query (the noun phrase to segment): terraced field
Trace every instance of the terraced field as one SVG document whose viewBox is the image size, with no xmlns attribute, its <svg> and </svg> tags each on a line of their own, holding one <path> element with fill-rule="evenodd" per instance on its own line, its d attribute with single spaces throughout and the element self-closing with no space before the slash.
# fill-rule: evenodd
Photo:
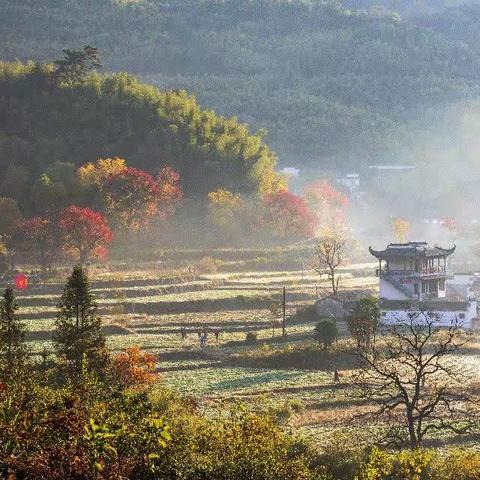
<svg viewBox="0 0 480 480">
<path fill-rule="evenodd" d="M 260 340 L 272 337 L 271 325 L 274 319 L 269 309 L 272 303 L 280 304 L 283 286 L 287 287 L 287 315 L 293 314 L 299 306 L 311 303 L 328 289 L 328 282 L 309 272 L 291 271 L 267 272 L 240 272 L 197 275 L 176 275 L 164 276 L 153 270 L 131 270 L 123 276 L 118 274 L 92 270 L 90 274 L 92 287 L 108 336 L 110 346 L 116 350 L 133 343 L 160 353 L 175 351 L 181 352 L 198 349 L 197 331 L 206 327 L 212 331 L 210 347 L 219 348 L 242 342 L 247 332 L 254 331 Z M 59 281 L 40 286 L 30 287 L 26 293 L 18 292 L 20 308 L 19 315 L 27 324 L 31 341 L 47 341 L 51 336 L 57 305 L 64 283 Z M 376 287 L 376 279 L 372 276 L 353 276 L 356 266 L 344 270 L 343 284 L 345 289 L 360 291 L 373 291 Z M 311 331 L 312 326 L 295 323 L 288 326 L 289 337 L 296 339 L 306 335 Z M 187 327 L 188 335 L 186 340 L 181 340 L 180 331 L 181 326 Z M 216 331 L 220 332 L 218 340 L 212 335 Z"/>
<path fill-rule="evenodd" d="M 290 417 L 291 426 L 303 430 L 310 435 L 322 437 L 330 422 L 318 413 L 334 401 L 346 401 L 348 385 L 340 386 L 333 384 L 331 371 L 294 369 L 256 368 L 234 364 L 232 354 L 269 345 L 288 345 L 311 340 L 314 324 L 290 318 L 300 306 L 311 304 L 328 290 L 328 280 L 308 271 L 241 271 L 194 275 L 187 272 L 165 272 L 155 266 L 142 265 L 122 273 L 116 268 L 91 269 L 89 273 L 93 290 L 103 319 L 109 347 L 115 352 L 135 344 L 160 356 L 158 367 L 162 374 L 165 384 L 197 399 L 205 409 L 216 408 L 224 402 L 239 401 L 245 402 L 255 408 L 289 409 L 289 403 L 300 405 L 300 410 Z M 20 307 L 19 314 L 28 327 L 28 338 L 32 351 L 37 354 L 50 344 L 58 300 L 64 283 L 60 279 L 18 294 Z M 344 289 L 356 294 L 376 291 L 377 279 L 373 276 L 374 266 L 370 264 L 348 266 L 342 273 L 342 284 Z M 287 289 L 287 338 L 282 338 L 278 324 L 273 337 L 272 326 L 273 316 L 270 310 L 271 303 L 280 304 L 284 285 Z M 198 334 L 203 328 L 209 332 L 207 347 L 202 349 L 199 344 Z M 244 338 L 248 332 L 256 332 L 258 340 L 257 345 L 247 345 Z M 186 327 L 187 338 L 182 340 L 181 327 Z M 332 429 L 339 423 L 332 420 Z"/>
<path fill-rule="evenodd" d="M 342 439 L 342 432 L 354 433 L 357 441 L 367 443 L 384 428 L 382 424 L 368 425 L 357 415 L 369 408 L 364 401 L 353 396 L 349 378 L 352 372 L 348 361 L 313 365 L 308 361 L 282 366 L 276 363 L 260 366 L 240 360 L 253 354 L 315 346 L 311 337 L 315 323 L 294 318 L 297 308 L 312 304 L 319 295 L 324 295 L 328 290 L 328 280 L 307 271 L 233 271 L 210 274 L 193 274 L 187 270 L 167 271 L 156 265 L 141 264 L 122 271 L 117 265 L 90 270 L 91 283 L 102 317 L 109 347 L 116 352 L 134 344 L 159 355 L 158 368 L 166 385 L 194 398 L 205 412 L 215 415 L 228 403 L 241 402 L 249 408 L 272 411 L 289 428 L 302 433 L 322 445 L 331 445 Z M 20 315 L 28 327 L 28 338 L 32 351 L 37 354 L 49 346 L 53 331 L 56 308 L 66 275 L 66 270 L 63 277 L 42 286 L 32 287 L 25 293 L 19 293 Z M 375 264 L 358 264 L 343 268 L 341 286 L 350 297 L 377 292 L 377 279 L 373 275 Z M 280 304 L 284 285 L 287 289 L 287 337 L 282 339 L 279 325 L 272 331 L 273 316 L 270 309 L 272 303 Z M 479 348 L 474 344 L 461 358 L 464 363 L 478 369 Z M 198 333 L 208 331 L 208 346 L 200 348 Z M 245 337 L 248 332 L 256 332 L 258 340 L 255 344 L 246 344 Z M 340 370 L 340 383 L 333 382 L 333 368 Z M 338 325 L 342 338 L 347 336 L 345 325 Z M 186 327 L 187 337 L 182 340 L 181 327 Z M 347 339 L 339 341 L 339 348 L 343 349 Z"/>
</svg>

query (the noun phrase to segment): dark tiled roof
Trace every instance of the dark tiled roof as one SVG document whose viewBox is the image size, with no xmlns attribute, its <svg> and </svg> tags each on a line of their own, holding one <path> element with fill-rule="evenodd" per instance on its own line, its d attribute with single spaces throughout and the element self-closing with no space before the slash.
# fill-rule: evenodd
<svg viewBox="0 0 480 480">
<path fill-rule="evenodd" d="M 386 310 L 420 310 L 425 312 L 442 311 L 461 311 L 466 310 L 469 306 L 471 302 L 465 301 L 433 300 L 421 302 L 410 300 L 390 300 L 380 299 L 380 308 Z"/>
<path fill-rule="evenodd" d="M 437 257 L 451 255 L 455 250 L 455 246 L 449 249 L 442 248 L 438 246 L 432 246 L 424 242 L 411 242 L 403 244 L 395 243 L 390 243 L 386 249 L 377 251 L 369 247 L 369 250 L 372 255 L 380 259 L 383 259 L 391 257 Z"/>
</svg>

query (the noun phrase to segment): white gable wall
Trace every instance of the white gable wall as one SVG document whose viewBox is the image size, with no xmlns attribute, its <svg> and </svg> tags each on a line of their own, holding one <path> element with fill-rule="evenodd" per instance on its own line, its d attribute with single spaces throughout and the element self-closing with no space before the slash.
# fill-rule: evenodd
<svg viewBox="0 0 480 480">
<path fill-rule="evenodd" d="M 448 285 L 449 284 L 456 285 L 471 285 L 473 281 L 473 274 L 455 274 L 454 273 L 453 278 L 447 280 Z"/>
<path fill-rule="evenodd" d="M 449 310 L 432 312 L 432 316 L 436 319 L 436 325 L 446 327 L 451 326 L 453 322 L 458 321 L 462 328 L 469 329 L 473 329 L 473 321 L 477 316 L 477 302 L 472 300 L 466 310 L 449 311 Z M 410 320 L 409 314 L 415 313 L 415 310 L 389 310 L 381 309 L 381 323 L 387 324 L 391 324 L 409 322 Z M 422 317 L 420 314 L 419 321 Z M 429 315 L 426 311 L 425 315 Z"/>
</svg>

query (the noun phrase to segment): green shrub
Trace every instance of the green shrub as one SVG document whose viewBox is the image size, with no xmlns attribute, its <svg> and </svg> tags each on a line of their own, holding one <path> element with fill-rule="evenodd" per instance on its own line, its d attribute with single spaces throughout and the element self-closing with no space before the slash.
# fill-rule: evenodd
<svg viewBox="0 0 480 480">
<path fill-rule="evenodd" d="M 249 332 L 246 334 L 245 341 L 248 344 L 253 344 L 257 343 L 258 339 L 258 337 L 256 333 L 252 332 Z"/>
<path fill-rule="evenodd" d="M 338 337 L 338 330 L 335 322 L 328 320 L 323 320 L 318 322 L 314 330 L 314 337 L 316 341 L 323 345 L 323 350 L 328 350 Z"/>
<path fill-rule="evenodd" d="M 432 465 L 434 458 L 433 452 L 421 449 L 415 450 L 406 450 L 395 454 L 391 454 L 380 450 L 374 447 L 369 454 L 366 460 L 360 468 L 355 480 L 433 480 L 432 471 Z"/>
<path fill-rule="evenodd" d="M 380 316 L 380 312 L 377 298 L 371 297 L 367 297 L 356 302 L 353 311 L 348 315 L 346 319 L 348 330 L 351 335 L 356 341 L 359 346 L 368 346 L 372 338 L 375 334 L 378 328 Z"/>
</svg>

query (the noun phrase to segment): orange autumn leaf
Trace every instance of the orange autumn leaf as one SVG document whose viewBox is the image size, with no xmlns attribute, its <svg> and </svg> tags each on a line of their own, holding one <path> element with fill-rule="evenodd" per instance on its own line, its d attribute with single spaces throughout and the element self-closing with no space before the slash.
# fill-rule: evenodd
<svg viewBox="0 0 480 480">
<path fill-rule="evenodd" d="M 160 375 L 155 371 L 158 359 L 156 355 L 142 351 L 138 346 L 134 346 L 128 348 L 123 352 L 116 355 L 113 359 L 113 364 L 112 369 L 116 379 L 123 385 L 130 387 L 136 387 L 148 385 L 159 379 Z"/>
</svg>

